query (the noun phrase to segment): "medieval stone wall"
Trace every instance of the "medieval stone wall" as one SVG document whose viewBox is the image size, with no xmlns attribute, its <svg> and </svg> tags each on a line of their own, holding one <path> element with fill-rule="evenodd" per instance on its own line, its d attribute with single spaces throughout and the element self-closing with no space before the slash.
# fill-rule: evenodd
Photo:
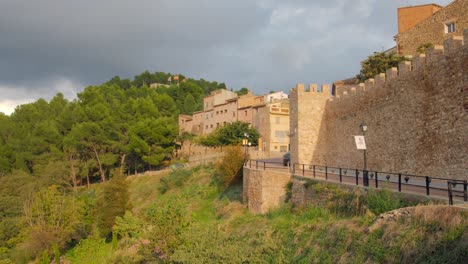
<svg viewBox="0 0 468 264">
<path fill-rule="evenodd" d="M 276 208 L 283 204 L 286 198 L 286 186 L 290 180 L 291 177 L 289 173 L 277 172 L 273 171 L 257 170 L 253 168 L 244 168 L 243 173 L 243 201 L 248 207 L 251 212 L 256 213 L 266 213 L 269 209 Z"/>
<path fill-rule="evenodd" d="M 315 164 L 356 168 L 363 168 L 363 151 L 356 149 L 353 135 L 361 135 L 359 125 L 364 121 L 367 125 L 366 141 L 368 157 L 368 168 L 372 170 L 397 172 L 464 179 L 468 179 L 468 46 L 463 44 L 461 38 L 453 38 L 445 41 L 444 46 L 436 46 L 425 54 L 417 56 L 410 62 L 401 62 L 399 67 L 388 70 L 386 74 L 381 74 L 363 83 L 342 91 L 335 97 L 330 99 L 327 93 L 307 92 L 302 84 L 291 90 L 291 160 L 296 163 Z M 468 39 L 467 29 L 464 38 Z"/>
</svg>

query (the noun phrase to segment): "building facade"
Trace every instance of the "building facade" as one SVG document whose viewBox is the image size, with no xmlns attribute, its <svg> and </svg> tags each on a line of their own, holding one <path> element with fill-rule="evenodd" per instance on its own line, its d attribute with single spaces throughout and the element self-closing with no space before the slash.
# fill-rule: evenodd
<svg viewBox="0 0 468 264">
<path fill-rule="evenodd" d="M 423 45 L 427 44 L 438 45 L 443 45 L 444 41 L 455 36 L 461 38 L 464 29 L 468 28 L 468 1 L 464 0 L 455 0 L 443 8 L 435 4 L 400 8 L 398 10 L 398 25 L 399 31 L 395 38 L 399 55 L 413 55 L 417 54 L 417 49 Z"/>
<path fill-rule="evenodd" d="M 222 89 L 214 91 L 208 96 L 204 97 L 204 107 L 203 111 L 196 112 L 191 115 L 179 115 L 179 135 L 185 132 L 197 135 L 205 135 L 214 132 L 216 129 L 237 121 L 248 123 L 259 131 L 262 139 L 258 143 L 259 151 L 266 152 L 274 152 L 281 153 L 289 150 L 289 106 L 288 95 L 281 91 L 260 96 L 254 95 L 251 91 L 247 94 L 240 96 L 233 92 Z"/>
</svg>

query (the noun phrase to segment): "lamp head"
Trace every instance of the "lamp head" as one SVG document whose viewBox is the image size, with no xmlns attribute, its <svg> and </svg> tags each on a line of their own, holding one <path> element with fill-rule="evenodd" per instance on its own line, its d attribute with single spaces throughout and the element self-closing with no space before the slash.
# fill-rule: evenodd
<svg viewBox="0 0 468 264">
<path fill-rule="evenodd" d="M 367 130 L 367 126 L 364 122 L 364 121 L 360 124 L 360 128 L 362 132 L 366 132 Z"/>
</svg>

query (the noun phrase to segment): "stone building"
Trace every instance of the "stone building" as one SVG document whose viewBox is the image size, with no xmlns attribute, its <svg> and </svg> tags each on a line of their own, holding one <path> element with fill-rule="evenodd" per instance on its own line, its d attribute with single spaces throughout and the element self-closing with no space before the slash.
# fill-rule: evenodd
<svg viewBox="0 0 468 264">
<path fill-rule="evenodd" d="M 397 44 L 398 55 L 413 55 L 417 54 L 417 48 L 425 44 L 442 45 L 444 41 L 454 36 L 462 37 L 464 29 L 468 28 L 468 0 L 456 0 L 444 7 L 433 4 L 399 8 L 398 11 L 398 33 L 395 37 Z"/>
<path fill-rule="evenodd" d="M 198 135 L 206 135 L 225 125 L 238 121 L 249 123 L 253 127 L 258 130 L 261 136 L 261 142 L 259 142 L 259 151 L 270 156 L 270 152 L 277 153 L 276 157 L 281 153 L 289 150 L 289 110 L 288 95 L 281 91 L 260 96 L 254 95 L 251 91 L 247 94 L 240 96 L 233 92 L 222 89 L 214 91 L 208 96 L 204 98 L 204 107 L 203 111 L 196 112 L 191 115 L 179 115 L 178 121 L 179 125 L 179 134 L 186 132 Z"/>
<path fill-rule="evenodd" d="M 262 141 L 259 147 L 259 151 L 268 152 L 270 156 L 279 156 L 278 154 L 286 152 L 289 150 L 289 99 L 285 98 L 286 99 L 270 99 L 269 103 L 261 107 L 257 107 L 257 112 L 254 124 L 254 126 L 259 132 L 262 137 Z"/>
</svg>

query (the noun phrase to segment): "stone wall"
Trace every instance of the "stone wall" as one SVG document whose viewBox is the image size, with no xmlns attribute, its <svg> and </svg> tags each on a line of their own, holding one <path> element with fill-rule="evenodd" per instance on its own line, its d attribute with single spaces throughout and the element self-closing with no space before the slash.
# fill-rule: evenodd
<svg viewBox="0 0 468 264">
<path fill-rule="evenodd" d="M 311 160 L 315 149 L 322 139 L 318 138 L 318 134 L 322 128 L 324 115 L 323 115 L 325 106 L 330 95 L 330 85 L 323 85 L 321 89 L 318 89 L 318 84 L 310 84 L 306 90 L 303 84 L 298 84 L 295 89 L 290 90 L 290 141 L 291 163 L 309 164 Z"/>
<path fill-rule="evenodd" d="M 444 46 L 436 46 L 427 53 L 416 57 L 410 62 L 401 62 L 399 67 L 388 70 L 386 74 L 380 74 L 373 79 L 340 92 L 335 98 L 330 99 L 328 95 L 305 90 L 302 84 L 291 90 L 291 158 L 293 162 L 300 163 L 357 168 L 363 168 L 363 151 L 356 148 L 353 135 L 361 135 L 359 124 L 364 121 L 368 127 L 366 138 L 368 158 L 368 168 L 372 170 L 396 172 L 463 179 L 468 179 L 468 45 L 462 45 L 462 39 L 455 38 L 445 41 Z M 465 39 L 468 39 L 468 29 L 465 33 Z"/>
<path fill-rule="evenodd" d="M 291 177 L 289 173 L 275 172 L 272 171 L 256 170 L 252 168 L 243 168 L 243 201 L 248 207 L 251 212 L 256 213 L 266 213 L 270 209 L 276 208 L 283 204 L 286 198 L 286 186 Z"/>
<path fill-rule="evenodd" d="M 432 16 L 424 20 L 415 26 L 404 32 L 400 33 L 396 36 L 398 48 L 398 53 L 401 55 L 412 55 L 416 54 L 416 49 L 423 44 L 430 43 L 436 45 L 442 45 L 444 41 L 454 36 L 462 36 L 464 29 L 468 28 L 468 1 L 464 0 L 456 0 L 447 6 L 437 12 Z M 449 22 L 455 22 L 455 32 L 451 33 L 445 33 L 445 24 Z"/>
</svg>

